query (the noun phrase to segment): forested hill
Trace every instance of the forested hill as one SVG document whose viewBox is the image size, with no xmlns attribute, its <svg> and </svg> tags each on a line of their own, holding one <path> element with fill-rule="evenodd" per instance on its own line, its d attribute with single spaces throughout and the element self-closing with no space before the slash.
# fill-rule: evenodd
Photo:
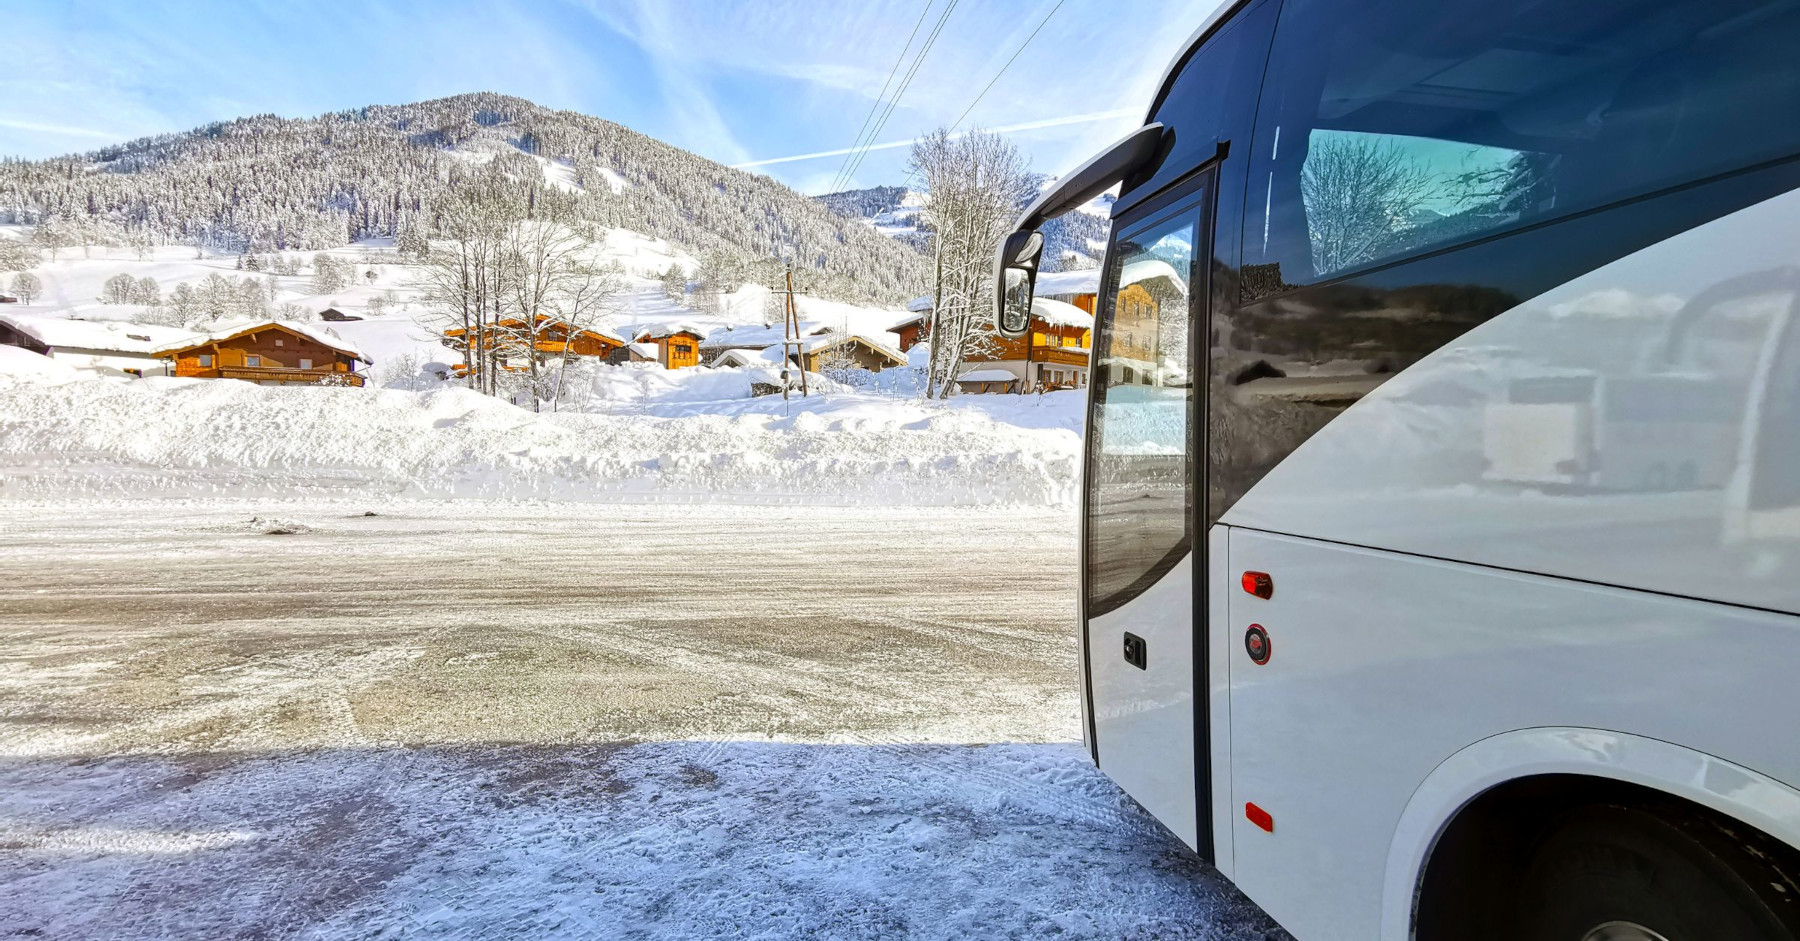
<svg viewBox="0 0 1800 941">
<path fill-rule="evenodd" d="M 225 251 L 316 250 L 375 235 L 411 239 L 431 232 L 433 199 L 462 185 L 498 180 L 524 197 L 571 202 L 580 218 L 668 239 L 695 255 L 745 270 L 797 250 L 796 264 L 813 270 L 808 289 L 824 296 L 891 302 L 915 295 L 924 281 L 920 254 L 770 179 L 726 167 L 605 120 L 496 94 L 476 93 L 405 105 L 373 106 L 306 119 L 253 116 L 48 161 L 0 161 L 0 222 L 64 224 L 93 240 L 143 238 L 164 243 L 200 243 Z"/>
<path fill-rule="evenodd" d="M 872 229 L 924 253 L 930 251 L 922 208 L 926 202 L 922 195 L 903 186 L 877 186 L 827 194 L 814 198 L 840 216 L 859 219 Z M 1102 258 L 1110 229 L 1109 215 L 1113 197 L 1103 196 L 1081 209 L 1047 221 L 1041 228 L 1046 240 L 1042 269 L 1047 272 L 1096 267 Z M 1039 176 L 1039 187 L 1050 185 L 1052 178 Z"/>
</svg>

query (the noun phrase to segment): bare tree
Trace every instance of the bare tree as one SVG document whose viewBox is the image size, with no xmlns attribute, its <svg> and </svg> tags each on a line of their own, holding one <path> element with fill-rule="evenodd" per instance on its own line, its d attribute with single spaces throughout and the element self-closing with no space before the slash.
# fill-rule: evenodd
<svg viewBox="0 0 1800 941">
<path fill-rule="evenodd" d="M 920 177 L 926 194 L 923 220 L 930 236 L 934 273 L 930 335 L 931 355 L 925 394 L 942 398 L 949 395 L 966 359 L 996 349 L 996 337 L 989 305 L 994 247 L 1010 228 L 1021 208 L 1034 191 L 1034 183 L 1018 150 L 1001 136 L 978 130 L 959 136 L 942 128 L 914 143 L 908 168 Z"/>
<path fill-rule="evenodd" d="M 31 304 L 34 299 L 42 293 L 42 283 L 38 277 L 29 273 L 20 273 L 13 278 L 11 284 L 11 291 L 16 295 L 26 304 Z"/>
<path fill-rule="evenodd" d="M 103 303 L 111 305 L 120 305 L 130 303 L 135 284 L 134 279 L 128 274 L 122 273 L 111 277 L 104 282 L 100 299 Z"/>
<path fill-rule="evenodd" d="M 147 276 L 138 278 L 133 284 L 130 294 L 130 303 L 147 306 L 159 306 L 162 302 L 160 285 L 154 278 Z"/>
<path fill-rule="evenodd" d="M 460 347 L 465 359 L 465 379 L 470 387 L 491 395 L 498 391 L 501 354 L 496 348 L 494 328 L 500 318 L 505 273 L 501 261 L 502 244 L 508 227 L 517 214 L 506 198 L 474 184 L 443 195 L 433 202 L 432 211 L 441 238 L 431 243 L 423 259 L 420 286 L 440 332 L 457 331 L 451 346 Z"/>
<path fill-rule="evenodd" d="M 1309 229 L 1315 270 L 1322 273 L 1342 269 L 1383 256 L 1396 247 L 1421 207 L 1444 194 L 1440 180 L 1393 142 L 1378 142 L 1365 136 L 1324 136 L 1311 144 L 1302 173 L 1301 188 Z"/>
</svg>

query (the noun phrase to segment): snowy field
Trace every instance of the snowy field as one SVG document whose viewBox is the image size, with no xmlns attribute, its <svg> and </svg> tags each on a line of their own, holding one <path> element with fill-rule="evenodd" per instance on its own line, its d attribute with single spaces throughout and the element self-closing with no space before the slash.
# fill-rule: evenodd
<svg viewBox="0 0 1800 941">
<path fill-rule="evenodd" d="M 1016 937 L 1261 939 L 1284 935 L 1091 768 L 1077 744 L 1071 514 L 1059 509 L 685 506 L 366 500 L 0 502 L 0 729 L 0 927 L 28 937 Z"/>
</svg>

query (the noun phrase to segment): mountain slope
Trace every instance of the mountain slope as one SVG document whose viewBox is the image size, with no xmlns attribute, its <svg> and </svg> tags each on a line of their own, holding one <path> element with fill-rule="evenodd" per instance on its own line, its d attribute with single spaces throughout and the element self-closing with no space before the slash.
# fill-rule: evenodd
<svg viewBox="0 0 1800 941">
<path fill-rule="evenodd" d="M 900 186 L 877 186 L 822 195 L 814 198 L 839 216 L 861 220 L 865 227 L 923 252 L 929 251 L 929 239 L 922 214 L 925 194 Z M 1102 258 L 1110 229 L 1109 215 L 1113 197 L 1103 196 L 1078 210 L 1047 222 L 1041 227 L 1046 241 L 1042 269 L 1047 272 L 1096 267 Z M 1053 181 L 1044 177 L 1044 187 Z"/>
<path fill-rule="evenodd" d="M 564 199 L 589 221 L 669 239 L 698 256 L 716 255 L 741 265 L 793 255 L 798 265 L 811 270 L 811 291 L 844 299 L 891 301 L 909 296 L 922 282 L 924 265 L 916 253 L 768 178 L 732 169 L 607 121 L 498 94 L 476 93 L 405 105 L 373 106 L 300 120 L 259 115 L 52 160 L 0 162 L 0 222 L 38 223 L 50 217 L 82 238 L 200 243 L 230 251 L 317 250 L 372 236 L 398 236 L 410 226 L 425 226 L 433 197 L 459 186 L 500 177 L 527 199 Z M 506 173 L 481 175 L 498 161 Z"/>
</svg>

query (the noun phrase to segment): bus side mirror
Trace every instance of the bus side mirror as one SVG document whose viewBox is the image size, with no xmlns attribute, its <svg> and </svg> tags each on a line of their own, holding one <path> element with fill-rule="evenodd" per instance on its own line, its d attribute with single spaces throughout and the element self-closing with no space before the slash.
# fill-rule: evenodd
<svg viewBox="0 0 1800 941">
<path fill-rule="evenodd" d="M 1036 231 L 1015 231 L 1007 236 L 997 251 L 996 266 L 995 324 L 998 334 L 1013 340 L 1025 336 L 1029 329 L 1036 276 L 1044 242 L 1042 235 Z"/>
</svg>

